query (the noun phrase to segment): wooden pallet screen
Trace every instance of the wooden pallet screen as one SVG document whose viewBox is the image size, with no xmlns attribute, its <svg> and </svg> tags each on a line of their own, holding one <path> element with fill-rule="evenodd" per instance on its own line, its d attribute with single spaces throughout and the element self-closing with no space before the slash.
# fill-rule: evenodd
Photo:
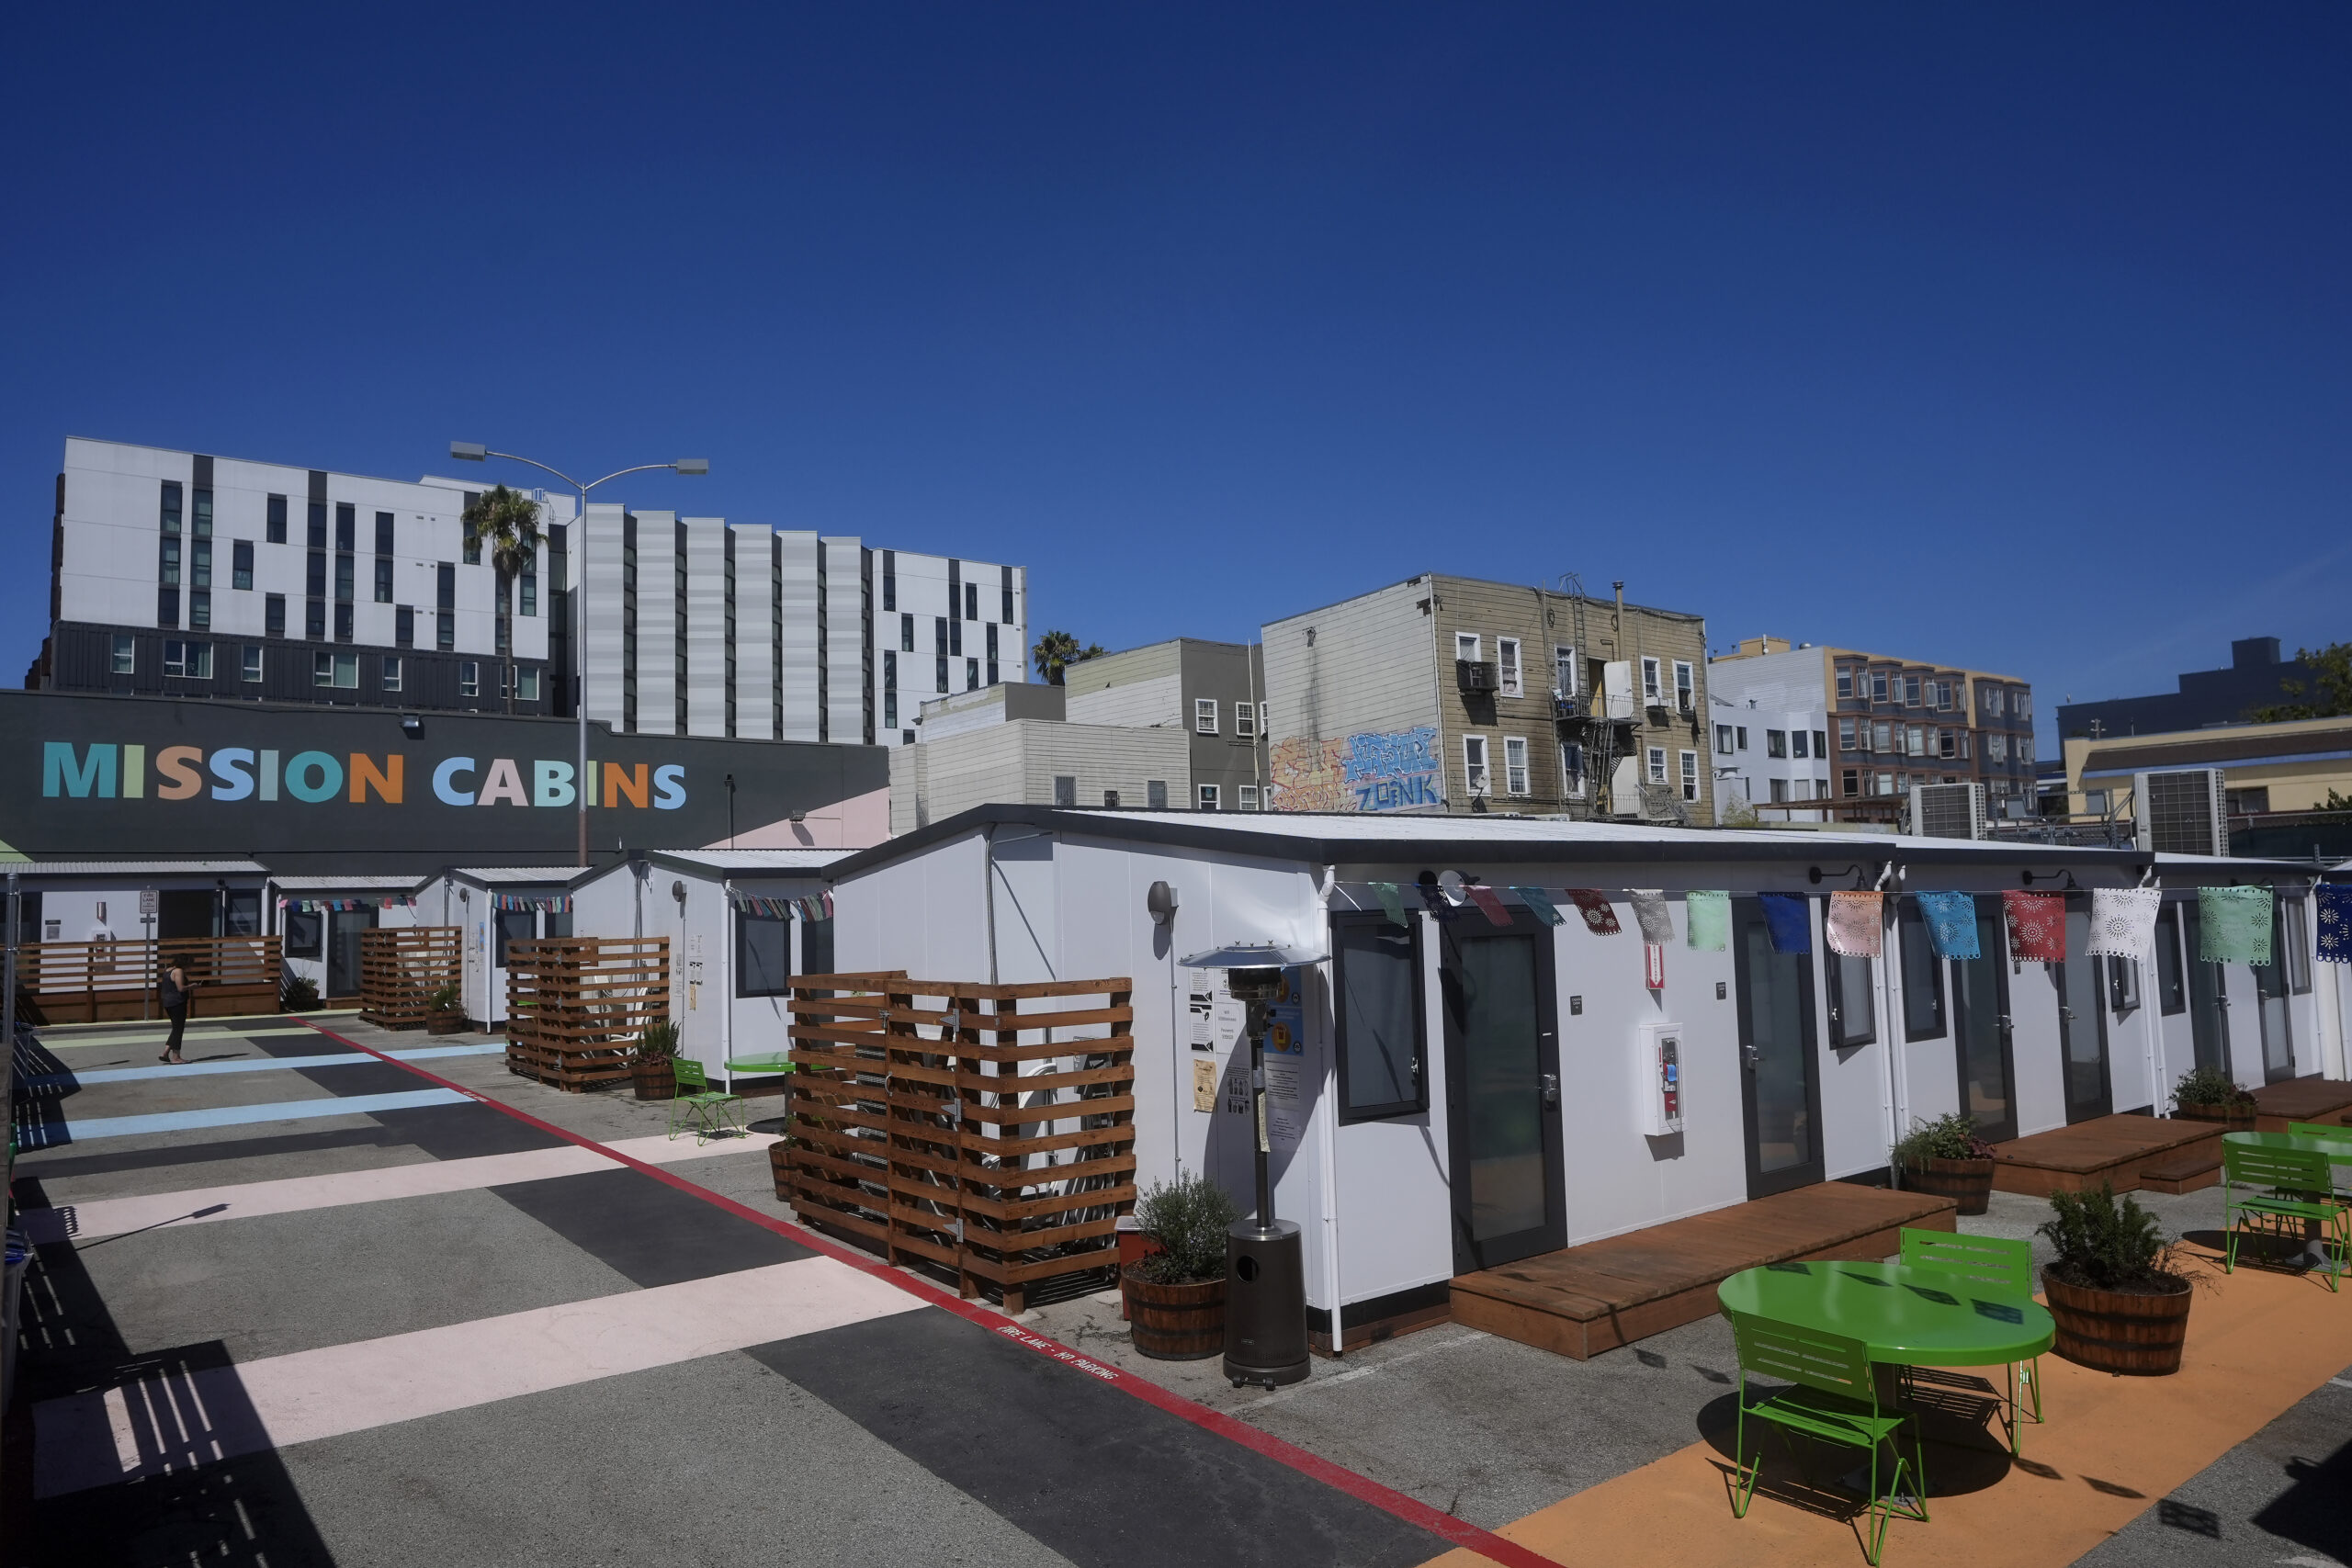
<svg viewBox="0 0 2352 1568">
<path fill-rule="evenodd" d="M 397 1031 L 422 1028 L 431 1011 L 430 998 L 439 988 L 462 986 L 461 927 L 373 928 L 360 932 L 361 1005 L 363 1021 Z"/>
<path fill-rule="evenodd" d="M 507 1063 L 510 1072 L 573 1092 L 628 1081 L 637 1039 L 646 1025 L 670 1015 L 670 959 L 668 939 L 573 937 L 514 942 L 507 948 Z"/>
<path fill-rule="evenodd" d="M 793 1003 L 793 1187 L 800 1216 L 874 1245 L 894 1263 L 925 1264 L 954 1276 L 963 1296 L 994 1295 L 1017 1314 L 1031 1293 L 1052 1282 L 1115 1268 L 1115 1222 L 1136 1201 L 1131 985 L 1127 977 L 997 986 L 834 975 L 796 978 Z"/>
<path fill-rule="evenodd" d="M 38 1025 L 164 1018 L 158 989 L 162 974 L 177 962 L 197 987 L 190 1003 L 191 1017 L 236 1016 L 280 1012 L 281 946 L 278 936 L 36 942 L 18 948 L 18 996 L 23 1017 Z"/>
</svg>

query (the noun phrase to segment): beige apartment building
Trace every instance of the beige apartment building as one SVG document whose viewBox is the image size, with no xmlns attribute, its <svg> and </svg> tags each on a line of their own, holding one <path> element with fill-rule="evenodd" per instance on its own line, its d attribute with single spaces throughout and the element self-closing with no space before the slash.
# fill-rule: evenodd
<svg viewBox="0 0 2352 1568">
<path fill-rule="evenodd" d="M 1263 626 L 1272 809 L 1296 811 L 1496 813 L 1702 823 L 1713 820 L 1713 785 L 1706 752 L 1706 629 L 1702 616 L 1524 585 L 1430 573 Z"/>
</svg>

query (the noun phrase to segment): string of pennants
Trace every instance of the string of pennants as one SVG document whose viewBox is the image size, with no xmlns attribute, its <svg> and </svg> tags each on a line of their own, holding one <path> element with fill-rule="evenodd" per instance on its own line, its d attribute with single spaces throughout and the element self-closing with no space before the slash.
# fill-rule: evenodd
<svg viewBox="0 0 2352 1568">
<path fill-rule="evenodd" d="M 1662 984 L 1664 948 L 1675 940 L 1668 896 L 1661 889 L 1546 888 L 1514 885 L 1498 888 L 1449 871 L 1410 885 L 1374 881 L 1366 885 L 1392 923 L 1407 926 L 1406 897 L 1411 894 L 1440 921 L 1454 919 L 1473 907 L 1498 928 L 1514 924 L 1505 892 L 1552 927 L 1567 924 L 1566 905 L 1590 934 L 1608 938 L 1623 931 L 1612 900 L 1627 899 L 1649 956 L 1651 985 Z M 2276 893 L 2269 886 L 2198 888 L 2199 960 L 2271 965 Z M 2161 890 L 2151 888 L 2093 889 L 2085 953 L 2153 963 Z M 2009 890 L 1997 896 L 2008 957 L 2019 961 L 2064 962 L 2067 953 L 2065 894 Z M 1883 954 L 1886 894 L 1875 890 L 1832 891 L 1823 923 L 1826 948 L 1839 956 L 1876 958 Z M 1962 960 L 1981 958 L 1977 895 L 1961 890 L 1915 893 L 1936 956 Z M 1757 895 L 1774 953 L 1809 955 L 1813 948 L 1809 895 L 1764 891 Z M 1692 890 L 1683 894 L 1685 946 L 1695 951 L 1724 953 L 1729 945 L 1731 893 L 1724 890 Z M 2352 964 L 2352 886 L 2317 886 L 2319 958 Z"/>
<path fill-rule="evenodd" d="M 320 899 L 280 897 L 277 902 L 279 910 L 302 913 L 344 912 L 414 907 L 414 898 L 408 895 L 379 897 L 349 897 Z"/>
<path fill-rule="evenodd" d="M 527 895 L 493 894 L 489 895 L 491 908 L 502 912 L 538 912 L 567 915 L 572 911 L 573 900 L 568 894 L 535 897 Z"/>
<path fill-rule="evenodd" d="M 762 897 L 737 891 L 731 896 L 738 910 L 771 919 L 812 921 L 830 920 L 833 915 L 833 900 L 831 892 L 797 898 L 783 898 Z"/>
</svg>

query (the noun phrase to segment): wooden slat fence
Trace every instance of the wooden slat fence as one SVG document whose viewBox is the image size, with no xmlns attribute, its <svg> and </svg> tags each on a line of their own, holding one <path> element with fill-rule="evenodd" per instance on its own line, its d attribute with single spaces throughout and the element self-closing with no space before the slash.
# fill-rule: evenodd
<svg viewBox="0 0 2352 1568">
<path fill-rule="evenodd" d="M 29 943 L 18 948 L 18 996 L 23 1017 L 38 1025 L 164 1018 L 157 988 L 161 975 L 176 961 L 198 986 L 189 1008 L 192 1018 L 275 1013 L 280 1010 L 281 942 L 275 936 Z"/>
<path fill-rule="evenodd" d="M 649 1022 L 669 1018 L 670 959 L 668 939 L 571 937 L 514 942 L 507 949 L 507 1062 L 510 1072 L 573 1092 L 628 1081 L 636 1039 Z"/>
<path fill-rule="evenodd" d="M 440 987 L 462 985 L 461 928 L 454 926 L 370 929 L 360 932 L 361 1005 L 363 1020 L 388 1029 L 405 1030 L 424 1027 L 431 1011 L 430 998 Z"/>
<path fill-rule="evenodd" d="M 1131 985 L 1126 977 L 989 986 L 866 976 L 798 976 L 792 1003 L 794 1205 L 802 1216 L 876 1247 L 894 1263 L 926 1264 L 953 1276 L 964 1296 L 993 1295 L 1017 1314 L 1034 1291 L 1070 1276 L 1115 1269 L 1115 1222 L 1136 1201 Z"/>
</svg>

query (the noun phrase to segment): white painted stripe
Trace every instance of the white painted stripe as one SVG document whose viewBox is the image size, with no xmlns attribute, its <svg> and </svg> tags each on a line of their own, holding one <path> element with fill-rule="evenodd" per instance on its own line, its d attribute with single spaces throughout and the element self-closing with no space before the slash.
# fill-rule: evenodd
<svg viewBox="0 0 2352 1568">
<path fill-rule="evenodd" d="M 432 1161 L 91 1201 L 23 1212 L 19 1220 L 36 1244 L 117 1235 L 163 1226 L 211 1223 L 460 1191 L 619 1168 L 595 1150 L 565 1144 L 557 1147 L 442 1161 Z M 770 1134 L 698 1145 L 691 1135 L 641 1137 L 606 1145 L 617 1153 L 648 1164 L 666 1165 L 764 1149 L 778 1139 Z"/>
<path fill-rule="evenodd" d="M 29 1077 L 20 1081 L 27 1091 L 106 1084 L 277 1070 L 295 1070 L 375 1063 L 381 1059 L 362 1052 L 342 1051 L 334 1054 L 280 1057 L 262 1055 L 227 1060 L 163 1064 Z M 385 1053 L 397 1060 L 427 1060 L 502 1053 L 506 1047 L 501 1043 L 418 1048 Z"/>
<path fill-rule="evenodd" d="M 435 1089 L 362 1096 L 323 1097 L 313 1100 L 64 1122 L 65 1135 L 57 1144 L 168 1132 L 318 1118 L 447 1104 L 471 1103 L 469 1097 L 452 1089 Z M 20 1147 L 34 1148 L 57 1145 L 44 1139 L 47 1123 L 35 1123 L 21 1130 Z"/>
<path fill-rule="evenodd" d="M 167 1037 L 167 1030 L 162 1027 L 136 1033 L 81 1036 L 54 1036 L 39 1032 L 39 1041 L 43 1049 L 52 1052 L 64 1049 L 148 1044 L 160 1045 Z M 245 1030 L 198 1029 L 193 1026 L 184 1034 L 183 1048 L 201 1043 L 284 1036 L 314 1035 L 319 1032 L 304 1027 L 285 1027 Z"/>
<path fill-rule="evenodd" d="M 35 1495 L 44 1497 L 188 1470 L 230 1458 L 464 1409 L 922 1309 L 924 1303 L 888 1282 L 826 1258 L 813 1258 L 655 1288 L 273 1358 L 46 1401 L 36 1407 Z"/>
</svg>

